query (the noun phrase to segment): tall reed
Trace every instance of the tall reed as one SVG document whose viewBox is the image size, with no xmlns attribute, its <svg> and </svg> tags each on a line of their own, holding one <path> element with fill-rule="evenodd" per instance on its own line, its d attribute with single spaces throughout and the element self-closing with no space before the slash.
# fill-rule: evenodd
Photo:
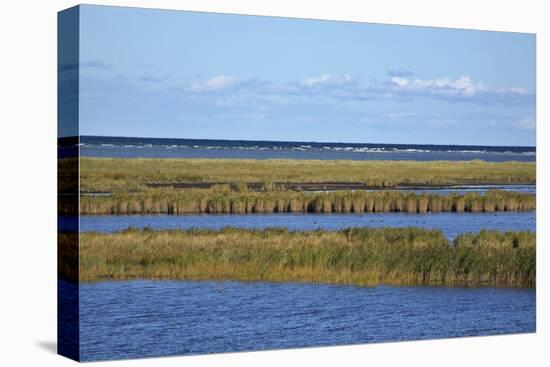
<svg viewBox="0 0 550 367">
<path fill-rule="evenodd" d="M 458 212 L 528 211 L 536 208 L 536 198 L 532 194 L 495 190 L 491 190 L 484 194 L 470 193 L 463 195 L 454 194 L 447 196 L 435 194 L 416 194 L 412 192 L 394 191 L 361 191 L 321 192 L 317 193 L 285 191 L 265 192 L 237 192 L 218 188 L 201 190 L 151 189 L 135 193 L 116 192 L 111 196 L 82 196 L 80 202 L 80 212 L 85 215 L 106 214 L 194 214 L 202 213 L 217 214 L 292 213 L 354 213 L 387 212 L 422 213 Z"/>
<path fill-rule="evenodd" d="M 115 280 L 144 278 L 151 279 L 197 279 L 259 281 L 281 281 L 348 284 L 373 286 L 380 284 L 407 285 L 535 287 L 536 259 L 535 233 L 530 232 L 504 232 L 483 231 L 477 234 L 465 234 L 457 237 L 452 245 L 440 231 L 415 228 L 351 228 L 334 232 L 321 230 L 309 231 L 290 231 L 280 228 L 257 230 L 230 228 L 219 230 L 145 230 L 131 229 L 111 234 L 82 233 L 80 240 L 80 280 L 85 281 Z"/>
</svg>

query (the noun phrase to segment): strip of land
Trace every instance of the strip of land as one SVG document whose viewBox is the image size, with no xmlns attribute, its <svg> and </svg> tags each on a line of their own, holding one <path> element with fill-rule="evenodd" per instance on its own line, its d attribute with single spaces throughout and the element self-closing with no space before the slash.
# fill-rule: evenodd
<svg viewBox="0 0 550 367">
<path fill-rule="evenodd" d="M 261 182 L 248 182 L 244 183 L 224 182 L 172 182 L 168 183 L 150 183 L 144 184 L 149 188 L 197 189 L 211 189 L 224 186 L 233 191 L 242 191 L 242 190 L 259 192 L 266 191 L 311 191 L 315 192 L 324 191 L 377 190 L 387 190 L 388 188 L 381 186 L 370 186 L 364 183 L 356 182 L 273 182 L 268 185 Z M 504 184 L 496 185 L 490 182 L 462 182 L 461 185 L 456 186 L 441 184 L 401 184 L 391 187 L 392 190 L 422 190 L 431 189 L 435 190 L 440 189 L 458 189 L 475 186 L 481 188 L 485 187 L 489 189 L 494 186 L 497 188 L 506 188 Z M 88 195 L 107 195 L 111 192 L 81 192 L 81 194 Z"/>
<path fill-rule="evenodd" d="M 333 283 L 372 286 L 381 284 L 398 285 L 490 286 L 509 287 L 535 287 L 536 271 L 536 257 L 535 234 L 531 232 L 509 232 L 483 231 L 477 234 L 463 234 L 450 243 L 440 231 L 415 228 L 353 228 L 334 232 L 321 230 L 295 232 L 280 228 L 257 230 L 226 228 L 221 230 L 146 230 L 130 229 L 112 234 L 98 233 L 81 233 L 80 238 L 80 281 L 94 281 L 135 279 L 220 280 Z M 60 251 L 61 276 L 73 276 L 77 273 L 64 263 L 76 265 L 67 251 Z M 71 243 L 69 236 L 65 242 L 61 233 L 60 244 Z"/>
<path fill-rule="evenodd" d="M 80 189 L 84 192 L 93 192 L 140 191 L 156 186 L 190 188 L 197 185 L 210 186 L 217 183 L 233 185 L 240 190 L 248 186 L 259 186 L 253 190 L 267 191 L 278 190 L 291 190 L 300 184 L 332 183 L 361 185 L 367 188 L 391 188 L 399 186 L 430 186 L 485 184 L 534 184 L 536 180 L 536 166 L 534 162 L 501 162 L 497 163 L 478 161 L 435 161 L 429 162 L 407 161 L 296 160 L 256 160 L 234 159 L 184 159 L 180 158 L 148 159 L 103 158 L 81 157 L 80 162 Z M 75 164 L 69 160 L 60 160 L 60 171 L 64 173 L 63 164 Z"/>
<path fill-rule="evenodd" d="M 263 192 L 233 191 L 227 186 L 213 189 L 190 189 L 186 190 L 168 189 L 152 189 L 135 192 L 117 192 L 107 196 L 81 196 L 80 201 L 80 213 L 86 215 L 139 214 L 246 214 L 269 213 L 369 213 L 392 212 L 415 213 L 522 211 L 534 210 L 536 206 L 535 195 L 499 190 L 491 190 L 483 194 L 475 193 L 444 195 L 396 191 L 370 191 L 306 192 L 284 191 Z M 59 214 L 78 212 L 75 201 L 60 199 L 59 204 Z"/>
</svg>

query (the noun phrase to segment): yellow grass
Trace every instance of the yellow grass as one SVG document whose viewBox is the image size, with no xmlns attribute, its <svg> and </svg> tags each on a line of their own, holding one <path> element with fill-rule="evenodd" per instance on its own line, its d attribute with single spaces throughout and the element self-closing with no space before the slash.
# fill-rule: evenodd
<svg viewBox="0 0 550 367">
<path fill-rule="evenodd" d="M 275 182 L 335 182 L 362 183 L 375 187 L 391 187 L 397 185 L 437 185 L 487 183 L 505 184 L 536 183 L 535 162 L 508 162 L 496 163 L 477 161 L 443 161 L 427 162 L 405 161 L 287 160 L 198 159 L 146 159 L 100 158 L 82 157 L 80 163 L 80 183 L 82 191 L 123 191 L 144 189 L 148 183 L 166 183 L 183 182 L 264 183 L 268 186 Z"/>
<path fill-rule="evenodd" d="M 82 233 L 80 239 L 80 281 L 116 280 L 145 278 L 150 279 L 198 279 L 258 281 L 282 281 L 371 285 L 385 284 L 404 285 L 446 285 L 534 287 L 536 275 L 535 259 L 536 255 L 535 234 L 531 232 L 501 232 L 487 231 L 459 236 L 452 245 L 439 231 L 416 228 L 385 228 L 379 229 L 361 228 L 347 229 L 335 232 L 321 230 L 294 232 L 279 228 L 256 230 L 226 228 L 222 230 L 142 230 L 132 229 L 112 234 Z"/>
<path fill-rule="evenodd" d="M 80 198 L 80 213 L 87 215 L 122 214 L 198 214 L 202 213 L 217 214 L 293 213 L 349 213 L 394 212 L 415 213 L 466 212 L 523 211 L 535 209 L 536 200 L 532 194 L 493 190 L 483 195 L 472 193 L 461 195 L 416 194 L 409 192 L 393 191 L 383 191 L 375 192 L 361 191 L 351 192 L 347 191 L 322 193 L 283 191 L 269 192 L 235 192 L 227 188 L 198 190 L 156 189 L 145 190 L 134 193 L 116 192 L 111 196 L 100 196 L 96 197 L 84 196 Z M 65 210 L 69 211 L 74 208 L 59 205 L 61 214 Z"/>
</svg>

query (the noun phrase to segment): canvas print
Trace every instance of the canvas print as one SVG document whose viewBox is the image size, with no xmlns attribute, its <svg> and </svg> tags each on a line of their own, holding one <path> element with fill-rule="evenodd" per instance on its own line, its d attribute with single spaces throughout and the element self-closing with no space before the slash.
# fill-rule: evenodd
<svg viewBox="0 0 550 367">
<path fill-rule="evenodd" d="M 82 5 L 59 12 L 58 67 L 59 284 L 58 349 L 61 355 L 83 361 L 312 347 L 536 332 L 536 241 L 536 95 L 535 34 L 531 34 L 163 10 Z"/>
</svg>

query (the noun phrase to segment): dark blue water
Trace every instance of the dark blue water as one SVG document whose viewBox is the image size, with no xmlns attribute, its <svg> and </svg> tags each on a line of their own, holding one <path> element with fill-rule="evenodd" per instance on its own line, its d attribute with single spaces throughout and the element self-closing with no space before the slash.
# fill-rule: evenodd
<svg viewBox="0 0 550 367">
<path fill-rule="evenodd" d="M 536 161 L 536 147 L 492 146 L 438 145 L 337 143 L 257 141 L 233 140 L 177 139 L 113 137 L 81 136 L 80 141 L 81 145 L 80 150 L 82 156 L 135 158 L 136 157 L 163 158 L 231 158 L 254 159 L 312 159 L 379 160 L 417 160 L 421 161 L 444 160 L 481 160 L 494 162 L 509 161 Z"/>
<path fill-rule="evenodd" d="M 404 287 L 380 287 L 372 288 L 344 286 L 304 284 L 168 281 L 126 281 L 90 283 L 80 285 L 81 357 L 84 361 L 183 354 L 212 353 L 380 342 L 535 332 L 535 291 L 531 289 Z"/>
<path fill-rule="evenodd" d="M 385 213 L 371 213 L 362 215 L 348 214 L 269 214 L 247 215 L 183 215 L 179 216 L 159 215 L 118 215 L 80 216 L 80 231 L 112 232 L 119 231 L 131 227 L 141 228 L 149 226 L 155 229 L 174 229 L 201 228 L 218 229 L 229 226 L 249 228 L 283 227 L 292 230 L 310 230 L 317 229 L 336 230 L 351 227 L 420 227 L 440 230 L 451 240 L 461 233 L 470 232 L 478 232 L 483 229 L 488 229 L 504 231 L 518 231 L 523 230 L 536 231 L 536 212 L 500 212 L 496 213 L 449 213 L 427 214 Z M 64 219 L 60 218 L 60 226 L 63 226 Z"/>
</svg>

